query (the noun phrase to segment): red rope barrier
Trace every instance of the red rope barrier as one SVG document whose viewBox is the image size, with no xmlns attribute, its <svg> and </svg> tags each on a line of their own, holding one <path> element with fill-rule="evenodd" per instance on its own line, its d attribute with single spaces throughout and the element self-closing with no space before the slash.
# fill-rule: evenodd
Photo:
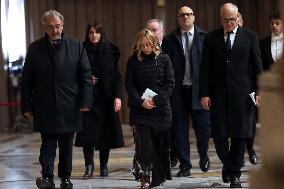
<svg viewBox="0 0 284 189">
<path fill-rule="evenodd" d="M 18 106 L 21 104 L 18 102 L 0 102 L 0 106 Z"/>
</svg>

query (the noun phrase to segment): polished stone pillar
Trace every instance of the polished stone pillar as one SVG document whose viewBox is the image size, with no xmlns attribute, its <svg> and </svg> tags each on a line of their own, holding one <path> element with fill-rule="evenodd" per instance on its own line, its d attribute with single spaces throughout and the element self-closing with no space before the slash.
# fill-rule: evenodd
<svg viewBox="0 0 284 189">
<path fill-rule="evenodd" d="M 250 184 L 252 189 L 284 189 L 284 176 L 283 178 L 284 171 L 284 59 L 282 56 L 282 59 L 276 62 L 269 71 L 265 72 L 259 79 L 260 93 L 261 97 L 260 118 L 261 127 L 258 134 L 259 134 L 260 148 L 262 163 L 261 167 L 257 170 L 251 172 L 250 177 Z M 283 8 L 284 2 L 280 1 L 281 8 Z"/>
</svg>

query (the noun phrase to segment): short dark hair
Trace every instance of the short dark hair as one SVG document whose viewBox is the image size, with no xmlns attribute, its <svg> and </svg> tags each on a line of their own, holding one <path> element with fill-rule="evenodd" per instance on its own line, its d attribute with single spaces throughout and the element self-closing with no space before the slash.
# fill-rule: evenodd
<svg viewBox="0 0 284 189">
<path fill-rule="evenodd" d="M 101 34 L 101 40 L 99 41 L 105 40 L 105 33 L 103 29 L 103 27 L 100 23 L 96 22 L 92 22 L 94 23 L 90 23 L 87 25 L 85 37 L 85 41 L 89 41 L 89 37 L 88 36 L 91 29 L 92 28 L 93 28 L 97 31 L 96 32 Z"/>
<path fill-rule="evenodd" d="M 269 20 L 270 21 L 273 19 L 281 19 L 279 11 L 277 11 L 275 12 L 271 14 L 270 13 Z"/>
</svg>

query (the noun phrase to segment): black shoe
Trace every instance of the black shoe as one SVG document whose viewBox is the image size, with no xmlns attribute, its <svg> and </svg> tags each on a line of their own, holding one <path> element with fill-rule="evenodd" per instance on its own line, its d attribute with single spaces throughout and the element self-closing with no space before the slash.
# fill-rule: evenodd
<svg viewBox="0 0 284 189">
<path fill-rule="evenodd" d="M 228 174 L 226 170 L 227 169 L 222 169 L 222 179 L 224 183 L 229 183 L 230 181 L 229 175 Z"/>
<path fill-rule="evenodd" d="M 72 189 L 73 187 L 73 185 L 69 178 L 65 178 L 67 179 L 61 179 L 60 189 Z"/>
<path fill-rule="evenodd" d="M 236 177 L 232 177 L 231 179 L 230 177 L 230 188 L 242 188 L 240 179 Z"/>
<path fill-rule="evenodd" d="M 201 158 L 199 162 L 200 169 L 204 172 L 207 172 L 210 168 L 210 161 L 207 155 L 205 158 Z"/>
<path fill-rule="evenodd" d="M 249 159 L 250 163 L 254 165 L 256 165 L 258 162 L 258 158 L 253 148 L 252 150 L 248 151 Z"/>
<path fill-rule="evenodd" d="M 55 189 L 55 185 L 53 180 L 54 179 L 45 177 L 41 177 L 36 179 L 36 184 L 39 189 Z"/>
<path fill-rule="evenodd" d="M 108 175 L 108 169 L 107 164 L 104 164 L 100 166 L 100 176 L 105 177 L 109 176 Z"/>
<path fill-rule="evenodd" d="M 140 180 L 139 171 L 138 169 L 133 168 L 132 167 L 131 172 L 135 178 L 135 181 L 139 181 Z"/>
<path fill-rule="evenodd" d="M 163 186 L 165 181 L 164 182 L 158 183 L 153 183 L 153 181 L 150 185 L 150 188 L 158 187 L 159 186 Z"/>
<path fill-rule="evenodd" d="M 85 173 L 83 177 L 88 177 L 92 178 L 93 176 L 94 169 L 94 165 L 87 165 L 86 168 Z"/>
<path fill-rule="evenodd" d="M 170 160 L 171 167 L 175 167 L 177 165 L 178 161 L 177 157 L 171 157 Z"/>
<path fill-rule="evenodd" d="M 191 175 L 190 170 L 189 168 L 181 168 L 179 172 L 177 173 L 177 177 L 186 177 Z"/>
<path fill-rule="evenodd" d="M 166 172 L 166 180 L 172 180 L 172 176 L 171 172 Z"/>
</svg>

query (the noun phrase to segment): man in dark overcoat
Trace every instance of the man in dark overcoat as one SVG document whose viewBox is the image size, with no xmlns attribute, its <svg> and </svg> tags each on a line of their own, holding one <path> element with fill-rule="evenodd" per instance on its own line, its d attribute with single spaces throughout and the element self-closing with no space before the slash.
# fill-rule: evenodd
<svg viewBox="0 0 284 189">
<path fill-rule="evenodd" d="M 215 145 L 216 151 L 223 164 L 222 177 L 224 182 L 231 182 L 230 187 L 241 187 L 241 183 L 239 179 L 241 175 L 241 168 L 243 164 L 243 160 L 245 151 L 245 141 L 252 136 L 252 124 L 255 112 L 255 106 L 249 94 L 256 91 L 256 77 L 262 70 L 261 56 L 256 33 L 240 27 L 238 27 L 238 23 L 239 15 L 237 6 L 231 3 L 227 3 L 221 6 L 220 13 L 222 27 L 209 33 L 205 36 L 203 50 L 201 67 L 200 68 L 200 88 L 201 102 L 204 108 L 209 109 L 210 107 L 212 133 Z M 229 146 L 228 138 L 231 138 L 231 145 Z M 255 102 L 258 104 L 258 97 Z"/>
<path fill-rule="evenodd" d="M 201 55 L 204 37 L 206 33 L 199 26 L 194 25 L 195 17 L 192 9 L 187 6 L 183 6 L 178 11 L 178 19 L 179 27 L 175 31 L 164 37 L 162 44 L 162 48 L 164 53 L 169 55 L 172 62 L 176 84 L 170 99 L 173 118 L 172 127 L 177 156 L 180 163 L 180 170 L 177 174 L 178 177 L 185 177 L 190 175 L 190 170 L 192 166 L 190 159 L 189 128 L 190 120 L 192 121 L 192 125 L 194 129 L 197 140 L 197 147 L 200 158 L 199 164 L 202 171 L 208 171 L 210 164 L 207 154 L 208 148 L 208 143 L 210 136 L 210 115 L 208 110 L 206 110 L 201 106 L 199 96 L 199 69 L 201 62 Z"/>
<path fill-rule="evenodd" d="M 56 152 L 57 144 L 59 147 L 59 154 L 58 175 L 61 179 L 61 183 L 60 188 L 74 188 L 70 180 L 72 165 L 72 150 L 74 133 L 82 129 L 81 111 L 88 111 L 92 104 L 92 95 L 91 70 L 88 58 L 82 44 L 79 41 L 63 35 L 63 24 L 64 18 L 61 14 L 54 10 L 49 10 L 43 14 L 42 21 L 45 32 L 45 36 L 34 42 L 29 46 L 23 70 L 21 94 L 22 110 L 26 117 L 33 120 L 33 128 L 35 132 L 40 132 L 42 141 L 39 159 L 42 169 L 42 177 L 36 179 L 37 188 L 55 188 L 53 180 L 54 161 L 56 156 Z"/>
</svg>

